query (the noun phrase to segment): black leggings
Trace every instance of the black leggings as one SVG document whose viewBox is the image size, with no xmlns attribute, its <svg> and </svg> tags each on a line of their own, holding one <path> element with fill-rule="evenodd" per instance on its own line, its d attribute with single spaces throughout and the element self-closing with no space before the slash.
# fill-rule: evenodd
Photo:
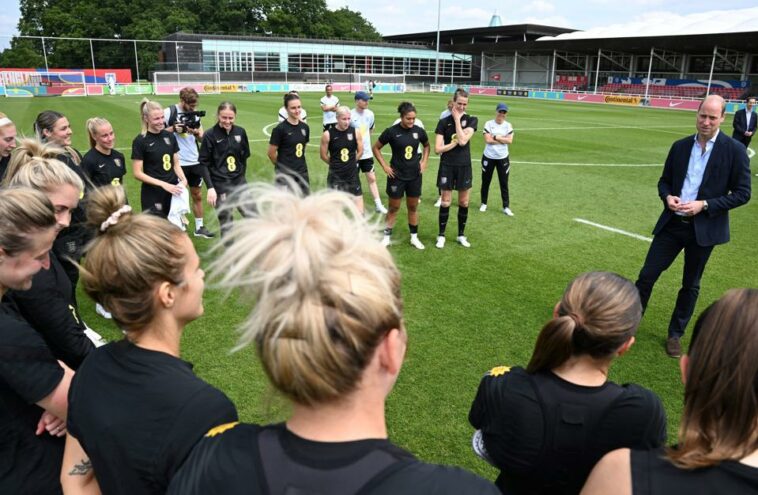
<svg viewBox="0 0 758 495">
<path fill-rule="evenodd" d="M 229 200 L 235 189 L 246 184 L 245 176 L 241 176 L 232 181 L 224 183 L 214 182 L 214 187 L 217 194 L 216 210 L 222 238 L 232 226 L 234 209 L 230 208 L 226 208 L 224 203 Z M 250 215 L 250 210 L 242 205 L 236 207 L 242 217 L 246 217 Z"/>
<path fill-rule="evenodd" d="M 481 160 L 482 164 L 481 204 L 487 204 L 490 185 L 494 171 L 497 170 L 503 207 L 505 208 L 509 207 L 509 198 L 508 181 L 510 169 L 510 164 L 509 157 L 502 159 L 492 159 L 483 155 Z"/>
</svg>

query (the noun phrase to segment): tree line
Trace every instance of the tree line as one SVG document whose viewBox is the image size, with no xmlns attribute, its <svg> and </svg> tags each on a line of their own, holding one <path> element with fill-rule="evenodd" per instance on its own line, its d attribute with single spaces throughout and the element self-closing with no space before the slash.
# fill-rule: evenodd
<svg viewBox="0 0 758 495">
<path fill-rule="evenodd" d="M 212 33 L 341 39 L 367 41 L 381 41 L 381 35 L 360 13 L 345 7 L 329 11 L 325 0 L 300 0 L 296 2 L 276 0 L 101 0 L 94 2 L 83 0 L 20 0 L 21 15 L 17 29 L 20 35 L 32 36 L 87 38 L 160 40 L 169 34 L 180 31 Z M 48 67 L 75 68 L 88 68 L 91 57 L 89 42 L 45 39 Z M 0 53 L 0 67 L 45 67 L 40 39 L 14 38 L 9 48 Z M 132 43 L 96 42 L 93 48 L 97 65 L 101 67 L 117 68 L 134 66 L 134 47 Z M 141 77 L 146 77 L 147 73 L 158 60 L 159 43 L 139 45 L 138 55 Z"/>
</svg>

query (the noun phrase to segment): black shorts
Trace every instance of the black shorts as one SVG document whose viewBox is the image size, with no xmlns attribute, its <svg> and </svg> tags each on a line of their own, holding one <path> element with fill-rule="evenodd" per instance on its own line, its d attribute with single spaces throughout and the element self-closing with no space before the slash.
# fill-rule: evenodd
<svg viewBox="0 0 758 495">
<path fill-rule="evenodd" d="M 366 173 L 373 172 L 374 170 L 374 163 L 373 158 L 368 158 L 364 159 L 358 160 L 358 167 L 360 168 L 361 172 Z"/>
<path fill-rule="evenodd" d="M 160 187 L 143 183 L 141 187 L 141 205 L 142 211 L 164 218 L 167 218 L 170 211 L 171 201 L 172 195 Z"/>
<path fill-rule="evenodd" d="M 287 187 L 292 183 L 286 178 L 291 178 L 299 189 L 304 195 L 308 195 L 310 192 L 309 181 L 309 175 L 307 170 L 297 171 L 290 168 L 285 165 L 278 163 L 275 167 L 276 176 L 275 181 L 276 186 L 283 186 Z"/>
<path fill-rule="evenodd" d="M 189 187 L 200 187 L 202 183 L 202 176 L 199 171 L 201 165 L 197 165 L 183 166 L 181 167 L 187 180 Z"/>
<path fill-rule="evenodd" d="M 386 192 L 389 198 L 396 199 L 400 199 L 404 195 L 410 198 L 417 198 L 421 196 L 422 186 L 422 177 L 420 174 L 416 179 L 406 180 L 390 177 L 387 178 Z"/>
<path fill-rule="evenodd" d="M 441 165 L 439 170 L 438 177 L 437 187 L 442 190 L 456 190 L 460 191 L 464 190 L 468 190 L 472 188 L 472 167 L 470 166 L 454 167 Z"/>
<path fill-rule="evenodd" d="M 329 188 L 349 193 L 355 196 L 362 196 L 362 190 L 359 178 L 357 174 L 351 177 L 341 177 L 330 172 L 327 177 L 327 185 Z"/>
<path fill-rule="evenodd" d="M 325 132 L 335 127 L 336 126 L 336 122 L 334 123 L 323 124 L 323 131 Z"/>
</svg>

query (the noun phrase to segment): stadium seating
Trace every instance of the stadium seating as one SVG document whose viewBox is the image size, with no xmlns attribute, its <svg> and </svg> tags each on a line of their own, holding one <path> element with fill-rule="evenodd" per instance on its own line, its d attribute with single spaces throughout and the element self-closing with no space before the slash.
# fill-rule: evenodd
<svg viewBox="0 0 758 495">
<path fill-rule="evenodd" d="M 705 96 L 706 89 L 702 87 L 680 86 L 656 85 L 650 85 L 648 92 L 648 96 L 665 96 L 695 98 L 701 98 Z M 598 88 L 598 92 L 607 93 L 619 93 L 641 95 L 645 94 L 645 84 L 630 84 L 612 83 L 606 84 Z M 710 93 L 720 95 L 728 100 L 733 100 L 740 99 L 746 90 L 742 88 L 726 88 L 712 87 Z"/>
</svg>

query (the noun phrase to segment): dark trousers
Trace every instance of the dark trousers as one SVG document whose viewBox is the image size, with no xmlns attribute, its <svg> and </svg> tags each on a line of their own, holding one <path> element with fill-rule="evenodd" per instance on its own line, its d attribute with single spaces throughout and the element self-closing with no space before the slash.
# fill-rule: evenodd
<svg viewBox="0 0 758 495">
<path fill-rule="evenodd" d="M 673 217 L 654 238 L 636 283 L 644 312 L 647 306 L 653 287 L 661 274 L 670 267 L 680 252 L 684 249 L 684 266 L 682 282 L 668 328 L 668 337 L 681 337 L 694 311 L 699 293 L 701 279 L 707 262 L 714 246 L 698 246 L 695 236 L 694 223 L 690 222 L 684 222 L 677 217 Z"/>
<path fill-rule="evenodd" d="M 497 170 L 501 196 L 504 208 L 509 207 L 509 200 L 508 181 L 510 169 L 510 164 L 509 157 L 502 159 L 492 159 L 482 156 L 482 173 L 481 204 L 487 204 L 489 189 L 493 175 L 495 170 Z"/>
<path fill-rule="evenodd" d="M 221 236 L 224 237 L 232 226 L 234 209 L 227 206 L 226 203 L 231 199 L 236 189 L 246 184 L 245 176 L 240 176 L 229 182 L 223 182 L 214 180 L 214 187 L 217 193 L 216 211 L 220 227 Z M 241 201 L 243 197 L 237 196 L 233 198 L 235 203 L 239 203 L 237 209 L 242 217 L 248 217 L 252 211 Z"/>
</svg>

